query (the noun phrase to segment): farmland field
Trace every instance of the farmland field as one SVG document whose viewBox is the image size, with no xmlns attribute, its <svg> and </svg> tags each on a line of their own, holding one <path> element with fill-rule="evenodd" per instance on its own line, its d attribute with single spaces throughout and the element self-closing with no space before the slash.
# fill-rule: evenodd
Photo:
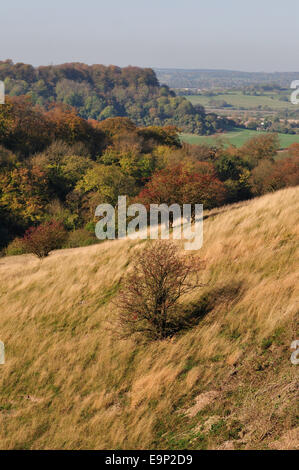
<svg viewBox="0 0 299 470">
<path fill-rule="evenodd" d="M 230 132 L 209 136 L 202 136 L 191 134 L 181 134 L 181 141 L 191 144 L 203 144 L 214 145 L 217 141 L 221 140 L 227 145 L 231 144 L 239 147 L 243 145 L 248 139 L 267 133 L 263 132 L 245 129 L 236 129 Z M 281 149 L 287 148 L 293 143 L 299 143 L 299 135 L 283 134 L 278 134 L 280 142 Z"/>
<path fill-rule="evenodd" d="M 207 108 L 212 108 L 217 106 L 211 106 L 211 101 L 226 101 L 232 107 L 226 108 L 227 110 L 231 109 L 256 109 L 260 106 L 270 108 L 277 111 L 282 111 L 286 109 L 290 110 L 294 110 L 294 105 L 289 101 L 281 101 L 278 94 L 274 93 L 266 93 L 261 96 L 244 95 L 240 90 L 235 92 L 231 92 L 220 94 L 216 94 L 212 96 L 200 95 L 193 95 L 185 96 L 193 105 L 200 104 Z"/>
</svg>

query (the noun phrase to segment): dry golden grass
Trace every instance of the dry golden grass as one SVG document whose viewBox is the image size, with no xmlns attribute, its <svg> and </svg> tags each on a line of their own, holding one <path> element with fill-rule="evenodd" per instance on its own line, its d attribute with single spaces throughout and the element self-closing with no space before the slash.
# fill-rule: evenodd
<svg viewBox="0 0 299 470">
<path fill-rule="evenodd" d="M 115 241 L 84 248 L 56 251 L 42 262 L 29 255 L 0 258 L 0 338 L 6 345 L 6 364 L 0 367 L 0 448 L 5 449 L 71 449 L 92 448 L 107 449 L 180 448 L 261 448 L 298 447 L 296 428 L 296 399 L 298 395 L 298 370 L 290 361 L 290 344 L 298 335 L 298 285 L 299 187 L 277 192 L 249 202 L 211 211 L 204 224 L 204 244 L 199 253 L 208 266 L 201 276 L 207 286 L 195 293 L 190 301 L 201 302 L 204 294 L 212 301 L 211 310 L 195 328 L 170 340 L 137 347 L 131 340 L 118 340 L 109 329 L 110 320 L 115 316 L 115 308 L 111 301 L 140 241 Z M 207 392 L 216 397 L 196 414 L 187 412 L 197 403 L 199 395 Z"/>
</svg>

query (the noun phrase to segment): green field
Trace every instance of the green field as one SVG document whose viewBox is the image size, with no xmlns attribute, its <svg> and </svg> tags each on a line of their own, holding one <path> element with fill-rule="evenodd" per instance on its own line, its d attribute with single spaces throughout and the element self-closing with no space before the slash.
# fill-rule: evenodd
<svg viewBox="0 0 299 470">
<path fill-rule="evenodd" d="M 237 147 L 242 146 L 248 139 L 265 134 L 265 132 L 243 129 L 237 129 L 230 132 L 209 136 L 202 136 L 190 134 L 181 134 L 181 141 L 191 144 L 202 144 L 215 145 L 216 142 L 223 141 L 227 145 L 231 144 Z M 299 143 L 299 135 L 283 134 L 278 134 L 280 141 L 281 150 L 288 147 L 293 143 Z"/>
<path fill-rule="evenodd" d="M 225 101 L 233 107 L 227 108 L 223 108 L 228 110 L 239 109 L 241 108 L 249 110 L 252 109 L 257 109 L 259 106 L 271 108 L 273 110 L 278 111 L 286 110 L 284 109 L 294 110 L 294 105 L 289 101 L 281 101 L 278 94 L 274 93 L 266 93 L 261 96 L 257 96 L 245 95 L 239 91 L 234 92 L 222 93 L 213 96 L 197 95 L 193 95 L 185 96 L 193 105 L 200 104 L 207 108 L 211 108 L 216 107 L 210 105 L 211 100 L 220 101 Z"/>
</svg>

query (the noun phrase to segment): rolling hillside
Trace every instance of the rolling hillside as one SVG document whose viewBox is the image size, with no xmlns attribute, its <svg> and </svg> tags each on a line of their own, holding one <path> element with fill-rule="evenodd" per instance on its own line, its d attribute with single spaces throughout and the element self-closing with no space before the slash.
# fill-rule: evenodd
<svg viewBox="0 0 299 470">
<path fill-rule="evenodd" d="M 257 449 L 298 448 L 298 412 L 296 408 L 298 389 L 298 367 L 290 363 L 290 344 L 298 335 L 298 268 L 299 189 L 295 187 L 207 213 L 204 225 L 204 245 L 199 254 L 207 263 L 201 279 L 207 286 L 200 289 L 185 301 L 197 303 L 205 316 L 196 327 L 169 340 L 146 345 L 136 345 L 130 340 L 120 340 L 111 330 L 111 321 L 115 315 L 115 306 L 111 303 L 136 250 L 145 242 L 122 241 L 108 242 L 89 247 L 57 251 L 41 262 L 30 255 L 0 258 L 0 338 L 6 345 L 6 364 L 0 366 L 0 449 L 142 449 L 146 448 L 197 449 Z"/>
<path fill-rule="evenodd" d="M 155 73 L 152 69 L 128 66 L 123 68 L 98 64 L 90 66 L 82 63 L 68 63 L 59 65 L 35 67 L 29 64 L 19 63 L 14 64 L 11 60 L 0 61 L 0 80 L 4 81 L 6 95 L 13 97 L 27 96 L 33 104 L 47 109 L 52 107 L 54 102 L 75 108 L 81 117 L 100 121 L 117 116 L 128 117 L 139 126 L 160 125 L 174 125 L 183 129 L 187 132 L 199 134 L 209 134 L 214 132 L 218 129 L 227 129 L 231 127 L 231 122 L 224 118 L 219 118 L 213 114 L 207 116 L 202 108 L 196 108 L 186 99 L 178 96 L 166 86 L 160 86 Z"/>
</svg>

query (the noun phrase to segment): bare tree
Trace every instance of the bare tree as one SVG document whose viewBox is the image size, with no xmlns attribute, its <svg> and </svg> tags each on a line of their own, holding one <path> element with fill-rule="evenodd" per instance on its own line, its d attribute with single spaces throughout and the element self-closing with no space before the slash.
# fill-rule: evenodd
<svg viewBox="0 0 299 470">
<path fill-rule="evenodd" d="M 166 338 L 174 333 L 174 319 L 178 314 L 178 300 L 185 294 L 203 285 L 198 282 L 198 275 L 204 264 L 198 257 L 187 255 L 182 255 L 176 245 L 170 242 L 162 241 L 157 241 L 150 244 L 144 249 L 136 254 L 131 271 L 125 279 L 120 292 L 115 302 L 118 308 L 120 327 L 125 336 L 140 332 L 145 337 L 153 340 Z"/>
</svg>

